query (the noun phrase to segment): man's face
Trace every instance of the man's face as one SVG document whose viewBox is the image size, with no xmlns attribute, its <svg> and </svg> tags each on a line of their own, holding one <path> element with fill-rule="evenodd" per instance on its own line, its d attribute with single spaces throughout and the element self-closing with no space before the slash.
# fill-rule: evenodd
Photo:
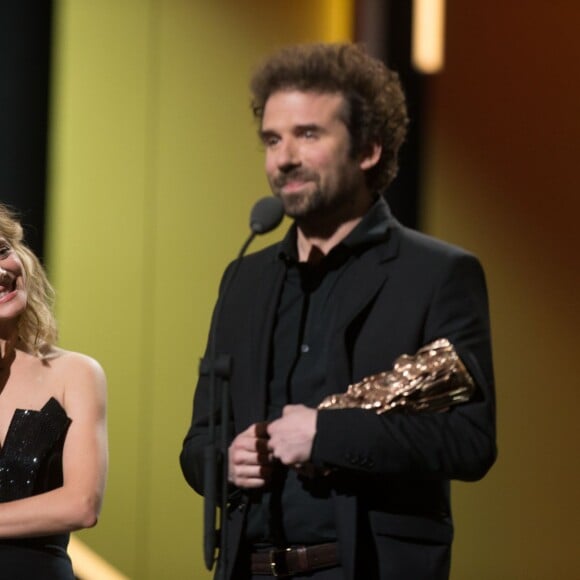
<svg viewBox="0 0 580 580">
<path fill-rule="evenodd" d="M 283 201 L 286 214 L 299 220 L 327 217 L 334 213 L 348 216 L 349 208 L 355 204 L 360 196 L 368 195 L 365 189 L 364 174 L 360 161 L 350 156 L 350 136 L 342 115 L 345 105 L 344 99 L 341 94 L 307 92 L 288 90 L 273 93 L 267 100 L 262 118 L 261 137 L 265 147 L 265 169 L 273 193 Z"/>
</svg>

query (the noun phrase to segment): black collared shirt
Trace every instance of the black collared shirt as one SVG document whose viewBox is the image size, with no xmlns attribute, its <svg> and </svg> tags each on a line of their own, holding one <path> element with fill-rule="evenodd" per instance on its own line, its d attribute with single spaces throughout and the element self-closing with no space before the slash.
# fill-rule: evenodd
<svg viewBox="0 0 580 580">
<path fill-rule="evenodd" d="M 313 264 L 298 261 L 295 225 L 291 228 L 280 244 L 279 259 L 284 261 L 287 269 L 278 304 L 271 351 L 267 417 L 269 421 L 279 418 L 285 404 L 302 404 L 314 408 L 329 394 L 325 379 L 328 365 L 328 350 L 338 306 L 342 297 L 341 278 L 359 255 L 387 238 L 389 208 L 380 197 L 349 235 L 330 251 L 320 262 Z M 247 537 L 251 544 L 270 544 L 280 546 L 292 544 L 314 544 L 336 540 L 335 514 L 330 480 L 324 477 L 308 478 L 280 466 L 268 488 L 258 494 L 250 505 L 248 516 Z"/>
</svg>

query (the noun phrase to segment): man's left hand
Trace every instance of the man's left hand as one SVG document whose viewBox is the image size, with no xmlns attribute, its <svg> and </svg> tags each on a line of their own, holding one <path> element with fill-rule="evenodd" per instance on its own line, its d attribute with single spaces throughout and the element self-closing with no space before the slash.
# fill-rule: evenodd
<svg viewBox="0 0 580 580">
<path fill-rule="evenodd" d="M 316 432 L 317 415 L 318 411 L 303 405 L 286 405 L 283 410 L 282 417 L 269 424 L 267 430 L 270 437 L 268 445 L 274 456 L 285 465 L 296 466 L 306 462 L 310 459 L 314 439 Z"/>
</svg>

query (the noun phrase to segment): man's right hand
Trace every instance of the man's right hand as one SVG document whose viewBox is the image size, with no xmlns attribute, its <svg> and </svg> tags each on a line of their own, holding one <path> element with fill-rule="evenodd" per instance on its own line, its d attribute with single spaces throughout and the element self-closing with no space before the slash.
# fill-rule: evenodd
<svg viewBox="0 0 580 580">
<path fill-rule="evenodd" d="M 236 436 L 229 448 L 228 459 L 228 481 L 240 488 L 259 488 L 264 486 L 270 478 L 272 469 L 272 458 L 271 453 L 268 449 L 267 423 L 256 423 Z"/>
</svg>

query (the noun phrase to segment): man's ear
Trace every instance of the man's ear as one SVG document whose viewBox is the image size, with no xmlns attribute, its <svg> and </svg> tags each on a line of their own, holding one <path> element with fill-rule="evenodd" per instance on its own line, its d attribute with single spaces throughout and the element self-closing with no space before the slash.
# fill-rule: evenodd
<svg viewBox="0 0 580 580">
<path fill-rule="evenodd" d="M 373 142 L 362 152 L 360 161 L 359 166 L 364 171 L 368 170 L 375 166 L 379 161 L 381 157 L 382 151 L 382 147 L 378 142 Z"/>
</svg>

